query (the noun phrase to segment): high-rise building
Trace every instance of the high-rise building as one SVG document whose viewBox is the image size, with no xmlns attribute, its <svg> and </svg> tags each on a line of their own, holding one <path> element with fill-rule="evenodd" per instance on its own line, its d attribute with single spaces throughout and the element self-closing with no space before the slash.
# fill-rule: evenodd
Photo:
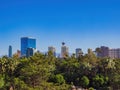
<svg viewBox="0 0 120 90">
<path fill-rule="evenodd" d="M 21 40 L 21 56 L 26 56 L 27 52 L 28 47 L 29 48 L 32 48 L 36 49 L 36 39 L 29 37 L 22 37 Z"/>
<path fill-rule="evenodd" d="M 120 48 L 114 49 L 109 49 L 109 47 L 102 46 L 99 48 L 97 48 L 96 52 L 97 50 L 97 56 L 99 57 L 103 57 L 101 58 L 105 57 L 114 58 L 112 59 L 116 58 L 120 58 Z"/>
<path fill-rule="evenodd" d="M 109 57 L 109 47 L 103 46 L 102 45 L 99 49 L 98 51 L 97 49 L 97 56 L 100 57 Z"/>
<path fill-rule="evenodd" d="M 35 51 L 35 49 L 33 48 L 27 48 L 26 56 L 29 57 L 34 55 Z"/>
<path fill-rule="evenodd" d="M 8 51 L 8 57 L 10 57 L 11 59 L 12 55 L 12 46 L 10 44 Z"/>
<path fill-rule="evenodd" d="M 62 44 L 61 51 L 61 57 L 64 58 L 69 55 L 69 48 L 66 46 L 65 45 L 64 41 Z"/>
<path fill-rule="evenodd" d="M 114 59 L 115 58 L 120 58 L 120 48 L 116 49 L 109 49 L 109 57 Z"/>
<path fill-rule="evenodd" d="M 55 47 L 51 46 L 49 47 L 48 48 L 48 52 L 51 51 L 55 57 L 56 55 L 56 51 Z"/>
<path fill-rule="evenodd" d="M 81 48 L 77 48 L 76 51 L 76 58 L 77 58 L 83 55 L 82 49 Z"/>
</svg>

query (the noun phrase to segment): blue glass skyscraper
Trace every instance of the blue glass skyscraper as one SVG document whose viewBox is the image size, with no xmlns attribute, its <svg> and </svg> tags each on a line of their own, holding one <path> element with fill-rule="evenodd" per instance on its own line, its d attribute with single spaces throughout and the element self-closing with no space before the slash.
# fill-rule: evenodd
<svg viewBox="0 0 120 90">
<path fill-rule="evenodd" d="M 12 55 L 12 46 L 10 44 L 8 51 L 8 57 L 10 57 L 11 59 Z"/>
<path fill-rule="evenodd" d="M 21 56 L 26 56 L 27 50 L 28 48 L 32 48 L 36 49 L 36 39 L 29 37 L 22 37 L 21 40 Z"/>
<path fill-rule="evenodd" d="M 35 49 L 33 48 L 27 48 L 26 58 L 27 57 L 29 57 L 34 55 L 35 51 Z"/>
</svg>

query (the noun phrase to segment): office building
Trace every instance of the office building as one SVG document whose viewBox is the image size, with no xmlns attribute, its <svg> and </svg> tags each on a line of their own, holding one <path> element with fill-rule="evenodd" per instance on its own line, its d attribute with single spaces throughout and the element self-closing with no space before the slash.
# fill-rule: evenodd
<svg viewBox="0 0 120 90">
<path fill-rule="evenodd" d="M 51 46 L 49 47 L 48 48 L 48 52 L 51 51 L 55 57 L 56 55 L 56 51 L 55 47 Z"/>
<path fill-rule="evenodd" d="M 69 56 L 69 48 L 66 46 L 65 45 L 64 41 L 62 44 L 61 51 L 61 57 L 64 58 L 67 56 Z"/>
<path fill-rule="evenodd" d="M 99 49 L 99 50 L 96 51 L 98 57 L 109 57 L 109 47 L 103 46 L 102 45 Z"/>
<path fill-rule="evenodd" d="M 120 48 L 116 49 L 109 49 L 109 57 L 113 59 L 116 58 L 120 58 Z"/>
<path fill-rule="evenodd" d="M 34 55 L 35 51 L 35 49 L 33 48 L 27 48 L 26 57 L 29 57 Z"/>
<path fill-rule="evenodd" d="M 76 51 L 76 58 L 77 58 L 83 55 L 82 49 L 81 48 L 77 48 Z"/>
<path fill-rule="evenodd" d="M 10 57 L 11 59 L 12 55 L 12 46 L 10 44 L 8 51 L 8 57 Z"/>
<path fill-rule="evenodd" d="M 36 39 L 29 37 L 22 37 L 21 40 L 21 56 L 26 56 L 27 52 L 28 47 L 29 48 L 32 48 L 36 49 Z"/>
<path fill-rule="evenodd" d="M 97 48 L 97 52 L 96 52 L 98 57 L 103 57 L 101 58 L 105 57 L 108 57 L 113 59 L 116 58 L 120 58 L 120 48 L 114 49 L 110 49 L 109 47 L 101 46 L 98 50 Z"/>
</svg>

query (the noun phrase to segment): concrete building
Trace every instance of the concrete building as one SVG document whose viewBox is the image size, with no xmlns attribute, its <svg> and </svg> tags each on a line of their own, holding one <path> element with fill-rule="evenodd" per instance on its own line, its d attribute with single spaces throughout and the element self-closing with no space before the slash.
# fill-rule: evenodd
<svg viewBox="0 0 120 90">
<path fill-rule="evenodd" d="M 103 57 L 101 58 L 105 57 L 109 57 L 114 59 L 115 58 L 120 58 L 120 48 L 114 49 L 110 49 L 109 47 L 101 46 L 97 52 L 97 56 L 99 57 Z"/>
<path fill-rule="evenodd" d="M 83 55 L 82 49 L 81 48 L 77 48 L 76 51 L 76 58 L 77 58 Z"/>
<path fill-rule="evenodd" d="M 48 47 L 48 52 L 51 51 L 52 52 L 55 57 L 56 55 L 56 51 L 55 47 L 51 46 Z"/>
<path fill-rule="evenodd" d="M 98 57 L 109 57 L 109 47 L 103 46 L 102 46 L 98 49 L 100 50 L 96 52 Z"/>
<path fill-rule="evenodd" d="M 22 37 L 21 40 L 21 56 L 26 56 L 27 50 L 28 48 L 32 48 L 36 49 L 36 39 L 29 37 Z"/>
<path fill-rule="evenodd" d="M 64 41 L 62 44 L 61 51 L 61 57 L 64 58 L 67 56 L 69 56 L 69 48 L 66 46 L 65 45 Z"/>
<path fill-rule="evenodd" d="M 109 49 L 109 57 L 114 59 L 115 58 L 120 58 L 120 48 L 116 49 Z"/>
</svg>

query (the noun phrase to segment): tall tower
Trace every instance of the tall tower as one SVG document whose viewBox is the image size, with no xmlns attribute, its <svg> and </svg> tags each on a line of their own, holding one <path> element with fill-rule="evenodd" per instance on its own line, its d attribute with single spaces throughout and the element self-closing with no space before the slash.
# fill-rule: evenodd
<svg viewBox="0 0 120 90">
<path fill-rule="evenodd" d="M 30 48 L 36 49 L 36 39 L 29 37 L 22 37 L 21 40 L 21 56 L 26 56 L 27 52 L 27 49 Z"/>
<path fill-rule="evenodd" d="M 69 55 L 69 48 L 66 46 L 65 45 L 64 41 L 63 43 L 62 41 L 61 53 L 61 57 L 64 58 Z"/>
<path fill-rule="evenodd" d="M 8 51 L 8 57 L 10 57 L 11 59 L 12 55 L 12 46 L 10 44 Z"/>
</svg>

